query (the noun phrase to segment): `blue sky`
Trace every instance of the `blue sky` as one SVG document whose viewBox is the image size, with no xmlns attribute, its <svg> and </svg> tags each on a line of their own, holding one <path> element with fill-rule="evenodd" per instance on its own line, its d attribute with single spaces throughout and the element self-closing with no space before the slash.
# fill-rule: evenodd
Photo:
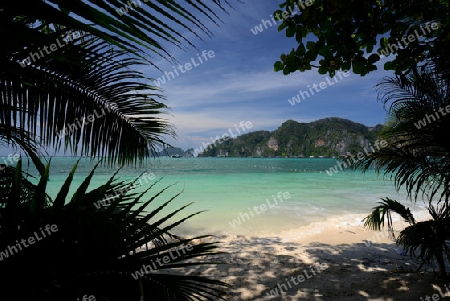
<svg viewBox="0 0 450 301">
<path fill-rule="evenodd" d="M 305 73 L 298 72 L 285 76 L 280 72 L 274 72 L 273 66 L 282 53 L 286 53 L 297 46 L 294 38 L 288 38 L 274 26 L 270 27 L 255 35 L 250 29 L 261 24 L 263 19 L 269 21 L 272 14 L 281 2 L 265 0 L 256 5 L 247 1 L 243 4 L 235 3 L 235 10 L 230 10 L 230 15 L 222 14 L 221 18 L 225 22 L 219 27 L 210 26 L 216 37 L 195 43 L 199 51 L 192 49 L 185 51 L 174 48 L 168 48 L 182 66 L 193 59 L 198 66 L 182 73 L 161 85 L 167 98 L 167 104 L 171 109 L 169 119 L 176 128 L 178 136 L 177 140 L 168 139 L 169 142 L 184 149 L 198 147 L 204 142 L 211 142 L 210 137 L 220 136 L 242 121 L 250 121 L 253 126 L 249 131 L 260 130 L 274 130 L 286 120 L 291 119 L 301 122 L 308 122 L 327 117 L 342 117 L 371 126 L 384 122 L 386 114 L 377 98 L 374 86 L 381 78 L 391 74 L 384 71 L 381 64 L 378 70 L 364 77 L 354 74 L 342 79 L 297 103 L 293 107 L 288 100 L 297 95 L 299 90 L 308 91 L 308 87 L 326 80 L 327 75 L 319 75 L 315 69 Z M 214 52 L 214 57 L 200 64 L 197 56 L 204 50 Z M 149 66 L 144 72 L 154 79 L 161 78 L 165 74 Z M 161 60 L 155 63 L 164 72 L 174 71 L 171 63 Z"/>
<path fill-rule="evenodd" d="M 362 77 L 355 74 L 341 79 L 292 106 L 288 100 L 298 95 L 300 90 L 307 91 L 315 84 L 327 82 L 326 75 L 319 75 L 315 69 L 302 73 L 298 72 L 285 76 L 280 72 L 274 72 L 273 66 L 282 53 L 287 53 L 298 45 L 294 38 L 287 38 L 284 32 L 278 32 L 277 25 L 269 27 L 255 35 L 252 31 L 265 20 L 270 23 L 272 13 L 277 9 L 282 0 L 258 0 L 258 4 L 238 0 L 230 2 L 234 5 L 234 10 L 230 9 L 228 14 L 218 13 L 223 22 L 219 28 L 205 19 L 204 22 L 214 34 L 213 38 L 204 37 L 204 42 L 197 38 L 190 32 L 185 31 L 185 37 L 194 42 L 198 50 L 191 48 L 183 50 L 171 45 L 164 45 L 182 66 L 190 61 L 192 69 L 166 81 L 161 87 L 166 98 L 165 102 L 170 108 L 166 117 L 176 128 L 177 140 L 165 136 L 167 142 L 184 149 L 200 147 L 203 142 L 207 143 L 211 142 L 211 137 L 220 136 L 232 130 L 241 122 L 251 122 L 252 128 L 245 131 L 266 130 L 275 130 L 285 121 L 290 119 L 302 122 L 309 122 L 327 117 L 341 117 L 370 126 L 385 122 L 386 113 L 378 101 L 374 87 L 381 78 L 393 74 L 384 71 L 382 66 L 383 58 L 379 64 L 379 70 Z M 156 79 L 163 77 L 165 72 L 174 72 L 173 63 L 157 57 L 152 60 L 161 71 L 150 65 L 139 69 L 149 77 Z M 202 59 L 202 64 L 197 56 L 204 51 L 214 54 L 214 58 Z M 11 151 L 0 147 L 0 153 L 7 154 Z M 55 154 L 53 150 L 49 149 L 51 155 Z M 193 67 L 192 60 L 198 65 Z"/>
</svg>

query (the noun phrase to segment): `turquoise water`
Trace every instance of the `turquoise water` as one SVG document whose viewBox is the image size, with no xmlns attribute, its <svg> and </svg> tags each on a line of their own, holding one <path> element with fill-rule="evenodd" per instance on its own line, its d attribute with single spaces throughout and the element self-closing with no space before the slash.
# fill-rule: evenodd
<svg viewBox="0 0 450 301">
<path fill-rule="evenodd" d="M 150 159 L 145 168 L 124 167 L 119 173 L 119 180 L 131 180 L 146 170 L 147 176 L 138 190 L 142 190 L 162 178 L 155 186 L 155 190 L 175 183 L 160 199 L 158 204 L 184 189 L 184 191 L 167 210 L 172 210 L 190 202 L 195 202 L 178 217 L 198 211 L 207 210 L 187 222 L 176 232 L 184 234 L 193 233 L 271 235 L 305 226 L 313 222 L 326 222 L 329 218 L 355 214 L 368 214 L 380 199 L 387 196 L 408 203 L 412 209 L 421 210 L 420 203 L 416 206 L 406 199 L 406 195 L 403 191 L 399 193 L 395 192 L 393 182 L 372 172 L 364 174 L 357 171 L 344 170 L 330 176 L 325 171 L 336 164 L 336 160 L 329 158 L 272 158 L 169 158 Z M 57 157 L 52 159 L 51 180 L 48 190 L 50 196 L 55 197 L 77 158 Z M 94 188 L 108 180 L 115 170 L 99 166 L 90 187 Z M 82 160 L 75 176 L 74 187 L 86 177 L 94 165 L 91 161 Z M 280 197 L 276 205 L 272 197 L 289 193 L 289 198 Z M 269 203 L 273 206 L 261 212 L 261 204 L 269 207 Z M 238 225 L 232 221 L 240 218 L 241 225 Z M 259 213 L 253 209 L 256 205 Z"/>
</svg>

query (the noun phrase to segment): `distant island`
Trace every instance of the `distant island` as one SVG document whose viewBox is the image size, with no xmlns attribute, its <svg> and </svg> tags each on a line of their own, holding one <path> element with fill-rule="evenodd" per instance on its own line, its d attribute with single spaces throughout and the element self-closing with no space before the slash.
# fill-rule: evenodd
<svg viewBox="0 0 450 301">
<path fill-rule="evenodd" d="M 232 139 L 230 139 L 194 149 L 189 149 L 185 151 L 180 148 L 169 148 L 160 153 L 160 155 L 179 157 L 189 157 L 193 156 L 204 157 L 293 157 L 301 158 L 308 157 L 339 157 L 360 152 L 364 147 L 367 148 L 376 141 L 378 134 L 383 127 L 381 124 L 371 127 L 346 119 L 335 117 L 330 117 L 307 123 L 303 123 L 292 120 L 288 120 L 282 124 L 279 128 L 273 131 L 256 131 L 247 133 Z"/>
<path fill-rule="evenodd" d="M 167 156 L 175 158 L 182 157 L 191 157 L 195 156 L 193 154 L 194 149 L 192 148 L 191 148 L 187 150 L 186 151 L 181 148 L 177 147 L 168 147 L 157 153 L 158 156 Z"/>
</svg>

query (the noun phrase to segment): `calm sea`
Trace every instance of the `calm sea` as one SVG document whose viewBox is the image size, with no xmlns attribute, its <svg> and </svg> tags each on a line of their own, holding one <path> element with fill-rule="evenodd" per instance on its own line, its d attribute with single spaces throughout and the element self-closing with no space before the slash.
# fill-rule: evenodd
<svg viewBox="0 0 450 301">
<path fill-rule="evenodd" d="M 140 180 L 142 184 L 137 190 L 143 190 L 161 179 L 149 192 L 148 197 L 166 186 L 173 185 L 156 201 L 152 209 L 182 190 L 183 192 L 166 210 L 173 210 L 193 201 L 193 204 L 176 216 L 180 218 L 197 211 L 205 211 L 185 223 L 174 232 L 180 234 L 221 234 L 266 236 L 297 229 L 312 223 L 319 224 L 339 220 L 342 224 L 360 223 L 361 218 L 355 216 L 368 213 L 382 197 L 389 197 L 404 202 L 414 210 L 422 210 L 420 201 L 415 205 L 406 199 L 405 191 L 396 192 L 392 181 L 372 172 L 364 174 L 358 171 L 340 170 L 331 176 L 325 171 L 337 164 L 335 159 L 325 158 L 172 158 L 162 158 L 149 160 L 144 168 L 125 167 L 118 174 L 119 180 L 132 180 L 143 172 L 147 172 L 147 177 Z M 51 178 L 47 191 L 49 195 L 55 197 L 72 167 L 78 159 L 67 157 L 53 157 L 51 167 Z M 95 187 L 107 181 L 116 169 L 99 166 L 89 187 Z M 82 160 L 76 173 L 72 191 L 76 188 L 92 169 L 94 162 L 87 160 Z"/>
</svg>

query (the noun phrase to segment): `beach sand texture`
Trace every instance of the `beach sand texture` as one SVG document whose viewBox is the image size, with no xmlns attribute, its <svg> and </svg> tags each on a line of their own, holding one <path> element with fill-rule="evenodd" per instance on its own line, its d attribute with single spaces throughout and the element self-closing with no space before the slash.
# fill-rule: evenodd
<svg viewBox="0 0 450 301">
<path fill-rule="evenodd" d="M 292 234 L 288 236 L 265 237 L 225 236 L 221 237 L 221 250 L 228 253 L 215 256 L 214 259 L 224 263 L 214 266 L 199 267 L 185 272 L 192 275 L 204 274 L 229 283 L 231 287 L 227 291 L 226 299 L 235 301 L 242 300 L 312 300 L 316 301 L 335 300 L 380 300 L 384 301 L 437 300 L 450 300 L 450 284 L 447 280 L 437 278 L 433 271 L 437 268 L 426 264 L 420 272 L 415 272 L 420 263 L 415 259 L 401 254 L 402 249 L 390 239 L 387 231 L 378 232 L 365 229 L 362 225 L 328 227 L 320 232 L 309 235 L 303 233 L 309 228 L 299 229 L 297 241 Z M 403 222 L 396 222 L 396 229 L 401 229 Z"/>
</svg>

